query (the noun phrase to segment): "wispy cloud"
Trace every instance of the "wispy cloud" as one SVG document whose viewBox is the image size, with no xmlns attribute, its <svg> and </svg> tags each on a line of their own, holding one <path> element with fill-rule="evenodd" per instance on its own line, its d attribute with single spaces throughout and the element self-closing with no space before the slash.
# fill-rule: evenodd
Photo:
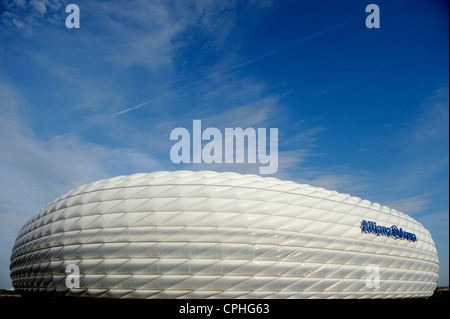
<svg viewBox="0 0 450 319">
<path fill-rule="evenodd" d="M 422 194 L 420 195 L 414 196 L 407 198 L 390 201 L 386 202 L 387 206 L 394 208 L 399 211 L 403 212 L 409 215 L 413 215 L 418 213 L 422 213 L 424 211 L 428 209 L 431 201 L 428 194 Z"/>
<path fill-rule="evenodd" d="M 18 29 L 23 37 L 27 38 L 39 33 L 40 28 L 44 28 L 46 24 L 57 24 L 64 20 L 64 10 L 61 10 L 62 6 L 62 2 L 58 0 L 33 0 L 29 1 L 25 0 L 2 0 L 1 3 L 2 8 L 0 17 L 0 21 L 5 25 L 14 27 Z"/>
<path fill-rule="evenodd" d="M 0 213 L 4 220 L 18 219 L 22 221 L 29 217 L 47 202 L 58 196 L 62 193 L 85 183 L 119 174 L 128 174 L 134 172 L 142 172 L 161 169 L 162 165 L 158 160 L 137 150 L 120 147 L 105 146 L 84 141 L 74 136 L 45 147 L 42 146 L 42 141 L 25 125 L 17 114 L 17 101 L 21 99 L 14 91 L 4 83 L 0 83 L 0 99 L 2 103 L 0 118 L 0 164 L 1 195 L 0 206 Z M 10 238 L 11 230 L 2 233 L 2 239 Z"/>
<path fill-rule="evenodd" d="M 123 40 L 114 41 L 121 43 L 113 49 L 110 56 L 105 58 L 122 65 L 144 65 L 155 72 L 165 66 L 173 66 L 172 57 L 176 56 L 178 50 L 182 49 L 187 43 L 179 38 L 186 31 L 196 22 L 196 27 L 203 26 L 202 31 L 213 35 L 213 46 L 222 47 L 226 38 L 233 28 L 235 19 L 236 4 L 224 2 L 215 3 L 203 2 L 198 2 L 197 6 L 181 5 L 175 6 L 176 10 L 170 9 L 161 2 L 135 1 L 131 7 L 129 3 L 116 3 L 112 4 L 106 3 L 90 4 L 92 11 L 102 12 L 96 24 L 102 28 L 107 28 L 114 31 L 115 37 Z M 211 69 L 209 73 L 202 78 L 169 91 L 161 95 L 116 112 L 71 131 L 52 138 L 48 143 L 64 137 L 70 136 L 114 117 L 148 106 L 155 98 L 159 98 L 177 93 L 183 90 L 195 87 L 207 81 L 215 78 L 266 58 L 306 41 L 310 40 L 349 24 L 362 19 L 362 16 L 358 16 L 302 38 L 275 49 L 238 63 L 232 60 L 232 65 L 224 65 L 222 69 Z M 141 26 L 137 31 L 130 34 L 128 25 Z M 258 7 L 269 7 L 271 2 L 267 3 Z M 133 24 L 126 22 L 132 20 Z"/>
<path fill-rule="evenodd" d="M 395 172 L 391 172 L 386 177 L 391 176 L 389 185 L 392 191 L 397 192 L 403 192 L 414 189 L 421 188 L 435 188 L 430 185 L 435 183 L 434 178 L 442 174 L 448 174 L 448 168 L 449 152 L 448 148 L 449 138 L 449 99 L 448 84 L 444 84 L 431 96 L 423 101 L 415 118 L 404 126 L 399 129 L 397 134 L 392 138 L 391 144 L 397 148 L 391 153 L 393 163 L 392 168 Z M 429 191 L 424 190 L 420 192 L 425 193 Z"/>
</svg>

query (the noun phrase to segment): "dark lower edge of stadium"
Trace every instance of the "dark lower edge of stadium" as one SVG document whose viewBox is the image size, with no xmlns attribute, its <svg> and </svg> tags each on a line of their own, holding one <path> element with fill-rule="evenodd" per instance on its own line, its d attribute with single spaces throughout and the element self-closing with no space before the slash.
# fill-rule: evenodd
<svg viewBox="0 0 450 319">
<path fill-rule="evenodd" d="M 448 288 L 444 289 L 436 289 L 432 297 L 425 299 L 401 299 L 357 300 L 353 299 L 343 300 L 324 300 L 320 299 L 314 300 L 292 299 L 285 300 L 273 299 L 218 299 L 214 300 L 208 299 L 175 299 L 128 300 L 60 297 L 47 298 L 43 297 L 21 296 L 10 290 L 0 291 L 0 307 L 7 308 L 24 315 L 29 314 L 47 313 L 50 309 L 53 314 L 89 315 L 89 317 L 96 315 L 103 316 L 107 314 L 132 316 L 136 311 L 143 312 L 150 318 L 160 318 L 164 316 L 168 318 L 232 318 L 239 317 L 262 318 L 276 318 L 309 317 L 313 314 L 318 316 L 327 315 L 344 315 L 354 317 L 378 316 L 387 311 L 395 311 L 402 315 L 419 316 L 423 311 L 432 312 L 443 310 L 447 308 L 449 297 Z M 209 317 L 204 312 L 195 313 L 181 313 L 182 309 L 187 307 L 201 311 L 209 307 L 214 310 Z"/>
</svg>

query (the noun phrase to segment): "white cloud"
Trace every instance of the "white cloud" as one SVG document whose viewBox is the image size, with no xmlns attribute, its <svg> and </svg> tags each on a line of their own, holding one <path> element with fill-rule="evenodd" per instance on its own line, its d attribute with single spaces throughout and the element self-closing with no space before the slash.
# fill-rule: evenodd
<svg viewBox="0 0 450 319">
<path fill-rule="evenodd" d="M 48 1 L 44 0 L 31 0 L 30 3 L 31 7 L 36 11 L 42 16 L 46 14 L 47 12 L 47 6 Z"/>
<path fill-rule="evenodd" d="M 449 121 L 449 91 L 448 84 L 445 84 L 436 91 L 434 95 L 426 100 L 422 105 L 422 109 L 416 124 L 414 128 L 412 128 L 412 134 L 416 142 L 427 144 L 432 140 L 434 142 L 441 142 L 446 139 L 448 140 L 449 133 L 448 129 Z"/>
<path fill-rule="evenodd" d="M 20 35 L 26 38 L 28 38 L 36 34 L 42 34 L 43 31 L 47 24 L 53 25 L 57 24 L 64 23 L 63 18 L 65 14 L 60 0 L 33 0 L 29 1 L 25 0 L 15 0 L 11 1 L 3 0 L 1 4 L 4 8 L 4 12 L 0 13 L 0 22 L 7 26 L 15 26 L 18 30 Z"/>
<path fill-rule="evenodd" d="M 27 219 L 31 217 L 42 207 L 53 199 L 70 190 L 83 184 L 97 180 L 122 174 L 160 170 L 162 167 L 159 161 L 144 153 L 133 149 L 113 147 L 85 142 L 74 135 L 45 146 L 41 140 L 35 134 L 22 120 L 19 113 L 23 100 L 12 88 L 3 82 L 0 82 L 0 226 L 0 241 L 4 244 L 0 248 L 0 266 L 7 265 L 12 245 L 20 228 Z M 8 286 L 8 269 L 0 269 L 0 287 Z"/>
<path fill-rule="evenodd" d="M 178 56 L 178 51 L 192 44 L 191 33 L 186 32 L 194 30 L 196 35 L 205 39 L 204 46 L 197 49 L 202 51 L 215 50 L 224 47 L 227 37 L 233 29 L 236 19 L 237 1 L 181 1 L 175 2 L 134 0 L 136 1 L 110 2 L 88 2 L 80 4 L 80 9 L 92 15 L 96 12 L 95 18 L 88 21 L 91 28 L 96 28 L 97 32 L 86 35 L 86 43 L 103 34 L 113 35 L 112 40 L 108 45 L 112 48 L 104 58 L 119 65 L 131 66 L 136 65 L 145 66 L 154 72 L 165 71 L 171 71 L 174 63 L 173 59 Z M 109 38 L 98 38 L 103 42 Z"/>
<path fill-rule="evenodd" d="M 397 134 L 393 135 L 389 142 L 395 149 L 387 155 L 391 156 L 385 160 L 391 160 L 390 168 L 382 177 L 388 190 L 394 194 L 403 194 L 397 196 L 406 197 L 411 197 L 410 192 L 421 193 L 426 193 L 430 188 L 434 191 L 443 186 L 437 186 L 436 181 L 441 182 L 441 174 L 448 174 L 449 152 L 449 97 L 448 84 L 444 84 L 429 98 L 422 103 L 414 119 L 406 125 L 398 130 Z"/>
<path fill-rule="evenodd" d="M 7 119 L 8 123 L 1 121 L 0 137 L 1 135 L 0 148 L 3 152 L 0 156 L 0 185 L 4 197 L 0 206 L 6 205 L 9 209 L 13 207 L 30 215 L 50 200 L 77 186 L 103 178 L 124 174 L 157 170 L 161 168 L 160 162 L 137 150 L 124 148 L 117 148 L 85 142 L 74 136 L 59 140 L 47 146 L 42 146 L 42 140 L 34 137 L 32 133 L 27 133 L 25 128 L 17 121 Z M 5 213 L 1 206 L 0 214 Z M 28 201 L 22 201 L 25 196 Z"/>
<path fill-rule="evenodd" d="M 423 212 L 428 209 L 431 201 L 428 197 L 428 194 L 423 194 L 419 195 L 406 198 L 387 202 L 386 205 L 397 210 L 409 215 L 412 215 Z"/>
<path fill-rule="evenodd" d="M 13 3 L 15 5 L 20 8 L 25 8 L 25 5 L 26 1 L 24 0 L 14 0 Z"/>
<path fill-rule="evenodd" d="M 277 98 L 273 96 L 270 97 L 262 98 L 244 105 L 234 106 L 230 106 L 230 108 L 219 114 L 204 118 L 205 127 L 210 126 L 225 128 L 233 128 L 240 127 L 244 129 L 250 127 L 256 128 L 261 127 L 266 127 L 270 122 L 274 123 L 276 121 L 270 121 L 273 117 L 275 108 L 277 104 Z"/>
<path fill-rule="evenodd" d="M 339 191 L 337 192 L 348 194 L 352 196 L 357 196 L 362 193 L 367 189 L 367 185 L 362 174 L 359 172 L 355 172 L 351 173 L 336 169 L 334 173 L 328 173 L 324 171 L 313 171 L 309 172 L 310 177 L 300 177 L 296 182 L 303 183 L 318 187 L 321 187 L 330 190 Z"/>
<path fill-rule="evenodd" d="M 442 210 L 444 211 L 439 211 L 424 215 L 418 218 L 423 225 L 428 229 L 429 229 L 431 233 L 435 235 L 439 234 L 441 236 L 446 237 L 446 242 L 448 247 L 448 240 L 449 218 L 449 210 Z"/>
<path fill-rule="evenodd" d="M 12 22 L 18 29 L 23 29 L 25 28 L 25 24 L 21 21 L 20 21 L 15 18 L 14 19 L 13 17 Z"/>
</svg>

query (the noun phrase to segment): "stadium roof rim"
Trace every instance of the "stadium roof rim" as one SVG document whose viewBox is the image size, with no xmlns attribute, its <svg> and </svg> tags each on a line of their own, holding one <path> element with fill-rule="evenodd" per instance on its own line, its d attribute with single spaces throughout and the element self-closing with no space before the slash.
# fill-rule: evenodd
<svg viewBox="0 0 450 319">
<path fill-rule="evenodd" d="M 352 200 L 354 205 L 377 211 L 388 210 L 390 214 L 400 217 L 423 227 L 421 223 L 404 213 L 393 208 L 355 196 L 333 190 L 329 190 L 322 187 L 313 186 L 308 184 L 300 183 L 290 180 L 283 180 L 278 178 L 261 176 L 256 174 L 243 174 L 235 172 L 220 172 L 209 170 L 194 171 L 188 170 L 178 170 L 170 171 L 165 170 L 146 173 L 135 173 L 128 175 L 123 174 L 109 178 L 106 178 L 89 183 L 84 184 L 69 191 L 61 195 L 40 209 L 40 211 L 44 211 L 48 207 L 55 204 L 60 201 L 82 193 L 88 193 L 98 190 L 94 189 L 87 191 L 81 191 L 85 188 L 121 180 L 133 180 L 152 175 L 156 178 L 162 174 L 166 175 L 173 174 L 189 174 L 186 176 L 180 176 L 181 178 L 191 175 L 213 175 L 209 177 L 223 176 L 234 177 L 229 179 L 240 179 L 245 178 L 255 182 L 270 182 L 276 185 L 288 184 L 294 186 L 298 189 L 303 188 L 308 188 L 316 192 L 326 192 L 330 195 L 335 195 L 344 197 L 348 200 Z M 30 223 L 46 215 L 36 214 L 25 223 L 24 227 Z M 303 196 L 314 198 L 328 198 L 326 200 L 338 202 L 337 200 L 324 197 L 315 196 L 311 194 L 300 194 Z M 268 190 L 294 194 L 293 189 L 284 191 L 275 189 Z M 144 183 L 137 185 L 127 185 L 126 187 L 135 187 L 146 186 Z M 106 187 L 101 189 L 124 188 L 120 184 L 115 187 Z M 245 185 L 235 185 L 244 188 L 253 188 Z M 211 183 L 210 186 L 227 186 Z M 180 185 L 178 184 L 164 184 L 157 185 Z M 188 185 L 198 185 L 193 182 Z M 147 186 L 153 185 L 150 182 Z"/>
</svg>

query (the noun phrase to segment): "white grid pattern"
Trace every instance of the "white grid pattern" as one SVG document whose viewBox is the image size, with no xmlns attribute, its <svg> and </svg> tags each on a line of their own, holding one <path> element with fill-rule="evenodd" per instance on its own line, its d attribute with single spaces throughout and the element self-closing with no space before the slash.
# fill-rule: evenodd
<svg viewBox="0 0 450 319">
<path fill-rule="evenodd" d="M 406 298 L 431 296 L 436 286 L 439 268 L 436 249 L 430 234 L 421 224 L 405 214 L 369 201 L 317 187 L 253 175 L 231 173 L 177 171 L 121 176 L 84 185 L 61 196 L 43 208 L 22 227 L 15 243 L 11 258 L 11 277 L 14 286 L 18 291 L 89 297 L 130 298 Z M 361 232 L 361 219 L 374 220 L 380 225 L 396 225 L 417 235 L 418 242 L 411 242 Z M 78 264 L 81 274 L 79 289 L 68 289 L 65 284 L 66 268 L 70 264 Z M 380 286 L 375 289 L 366 287 L 366 266 L 373 264 L 379 266 Z"/>
</svg>

